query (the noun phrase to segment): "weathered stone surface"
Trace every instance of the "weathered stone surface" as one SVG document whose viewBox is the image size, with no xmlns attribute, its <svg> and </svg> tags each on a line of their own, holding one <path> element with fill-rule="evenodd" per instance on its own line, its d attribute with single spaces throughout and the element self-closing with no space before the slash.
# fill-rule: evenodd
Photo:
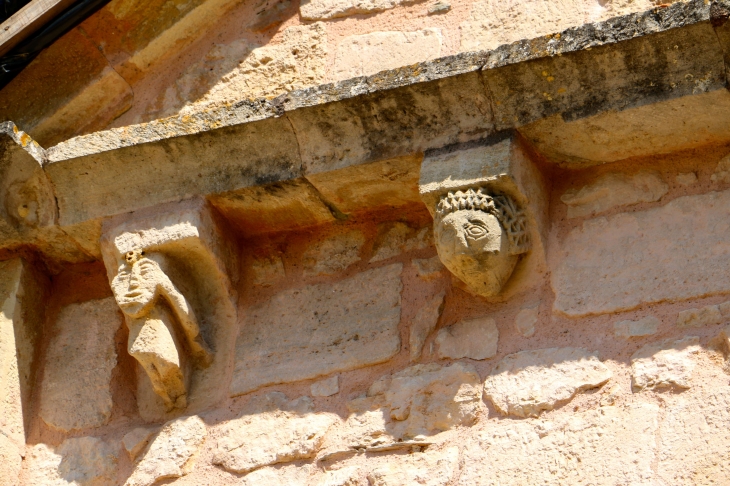
<svg viewBox="0 0 730 486">
<path fill-rule="evenodd" d="M 642 337 L 656 334 L 660 323 L 659 319 L 653 316 L 648 316 L 635 321 L 625 320 L 614 323 L 614 335 L 618 337 L 627 338 L 638 337 Z"/>
<path fill-rule="evenodd" d="M 435 256 L 427 259 L 415 259 L 411 262 L 416 269 L 418 277 L 426 281 L 430 281 L 438 278 L 442 273 L 445 268 L 441 262 L 439 257 Z"/>
<path fill-rule="evenodd" d="M 537 323 L 539 311 L 539 303 L 532 306 L 521 309 L 515 317 L 515 327 L 522 336 L 527 337 L 534 335 L 535 331 L 535 324 Z"/>
<path fill-rule="evenodd" d="M 112 400 L 110 385 L 112 371 L 117 362 L 115 335 L 122 325 L 122 318 L 114 298 L 107 298 L 67 306 L 59 313 L 55 326 L 55 335 L 48 348 L 40 398 L 40 416 L 46 424 L 59 430 L 65 431 L 95 427 L 105 424 L 111 416 Z"/>
<path fill-rule="evenodd" d="M 351 413 L 346 425 L 348 443 L 353 447 L 364 447 L 386 444 L 403 439 L 410 439 L 438 433 L 460 425 L 470 425 L 474 423 L 481 406 L 480 379 L 473 367 L 459 363 L 444 367 L 434 363 L 413 366 L 393 374 L 382 377 L 371 385 L 366 397 L 354 400 L 347 405 Z"/>
<path fill-rule="evenodd" d="M 323 380 L 321 380 L 316 382 L 311 385 L 311 392 L 312 396 L 326 397 L 334 395 L 339 392 L 339 375 L 335 375 L 331 377 Z"/>
<path fill-rule="evenodd" d="M 458 473 L 459 447 L 450 447 L 444 450 L 433 450 L 429 448 L 426 452 L 394 457 L 388 459 L 386 464 L 374 467 L 368 474 L 369 484 L 373 486 L 399 486 L 406 485 L 445 486 L 452 483 Z"/>
<path fill-rule="evenodd" d="M 312 466 L 308 465 L 297 465 L 286 467 L 265 467 L 254 471 L 244 476 L 238 484 L 242 486 L 280 485 L 293 486 L 309 486 L 309 477 L 311 473 Z"/>
<path fill-rule="evenodd" d="M 656 456 L 656 435 L 658 424 L 659 407 L 654 404 L 638 404 L 627 407 L 607 407 L 568 415 L 554 421 L 519 420 L 488 421 L 476 437 L 467 440 L 462 455 L 462 468 L 458 484 L 464 486 L 511 485 L 538 484 L 548 486 L 587 484 L 599 486 L 614 486 L 618 484 L 647 485 L 655 484 L 653 466 Z"/>
<path fill-rule="evenodd" d="M 317 484 L 317 486 L 360 486 L 360 468 L 356 466 L 345 466 L 340 469 L 329 471 L 327 471 Z"/>
<path fill-rule="evenodd" d="M 22 459 L 18 447 L 7 437 L 3 434 L 0 434 L 0 484 L 11 486 L 17 486 L 19 483 L 19 476 L 22 464 Z"/>
<path fill-rule="evenodd" d="M 377 238 L 374 247 L 374 253 L 369 262 L 374 262 L 384 260 L 398 255 L 405 252 L 427 248 L 433 244 L 432 229 L 428 227 L 417 229 L 412 228 L 405 224 L 397 222 L 381 233 Z"/>
<path fill-rule="evenodd" d="M 730 441 L 730 394 L 725 387 L 706 391 L 701 394 L 688 396 L 682 395 L 672 397 L 665 406 L 664 418 L 659 429 L 659 444 L 657 475 L 663 483 L 681 486 L 705 486 L 723 484 L 730 474 L 730 464 L 727 460 L 727 445 Z"/>
<path fill-rule="evenodd" d="M 255 259 L 252 263 L 251 269 L 253 274 L 253 285 L 270 286 L 279 281 L 285 277 L 285 271 L 282 259 L 277 255 L 273 255 L 267 258 L 261 258 Z"/>
<path fill-rule="evenodd" d="M 687 173 L 683 173 L 677 174 L 675 178 L 676 182 L 682 186 L 689 186 L 697 183 L 698 181 L 697 174 L 694 172 L 689 172 Z"/>
<path fill-rule="evenodd" d="M 442 37 L 441 30 L 437 28 L 428 28 L 412 32 L 375 32 L 367 34 L 351 36 L 344 39 L 338 45 L 332 74 L 333 80 L 342 80 L 362 76 L 367 76 L 382 71 L 396 68 L 434 59 L 441 55 Z"/>
<path fill-rule="evenodd" d="M 730 190 L 677 198 L 662 207 L 587 221 L 580 227 L 573 229 L 560 244 L 554 246 L 555 265 L 552 274 L 552 285 L 556 294 L 555 311 L 571 316 L 605 313 L 631 309 L 641 304 L 666 300 L 679 300 L 730 291 L 730 281 L 725 277 L 730 271 L 730 249 L 725 243 L 730 237 L 730 227 L 725 224 L 730 217 Z"/>
<path fill-rule="evenodd" d="M 234 375 L 230 390 L 232 395 L 247 393 L 268 384 L 293 382 L 382 362 L 394 356 L 401 347 L 398 327 L 400 320 L 401 264 L 395 264 L 364 272 L 335 284 L 322 284 L 284 291 L 270 300 L 245 311 L 246 319 L 236 345 L 236 357 Z"/>
<path fill-rule="evenodd" d="M 437 294 L 429 297 L 425 303 L 420 307 L 410 327 L 409 338 L 409 346 L 411 362 L 417 361 L 421 356 L 425 342 L 428 337 L 433 331 L 437 325 L 443 309 L 445 294 L 445 289 Z"/>
<path fill-rule="evenodd" d="M 138 427 L 125 434 L 122 440 L 122 445 L 130 457 L 131 460 L 136 460 L 139 455 L 146 447 L 152 438 L 159 430 L 157 427 Z"/>
<path fill-rule="evenodd" d="M 310 458 L 314 456 L 321 446 L 325 435 L 329 428 L 339 421 L 337 415 L 326 413 L 312 413 L 311 400 L 295 400 L 289 403 L 285 402 L 286 398 L 278 394 L 270 394 L 271 404 L 279 403 L 280 407 L 267 410 L 258 410 L 252 413 L 247 409 L 238 417 L 225 423 L 217 434 L 217 443 L 212 462 L 230 471 L 238 473 L 247 473 L 264 466 Z"/>
<path fill-rule="evenodd" d="M 723 317 L 728 318 L 726 317 L 730 317 L 730 301 L 725 302 L 718 305 L 718 308 L 722 316 Z"/>
<path fill-rule="evenodd" d="M 304 268 L 304 274 L 308 276 L 329 275 L 338 273 L 360 260 L 360 251 L 366 240 L 363 233 L 357 230 L 350 230 L 344 233 L 335 234 L 313 244 L 303 253 L 302 260 Z"/>
<path fill-rule="evenodd" d="M 711 176 L 711 181 L 718 183 L 726 183 L 730 182 L 730 154 L 719 161 L 717 166 L 714 172 Z"/>
<path fill-rule="evenodd" d="M 187 474 L 193 470 L 199 450 L 204 441 L 207 434 L 205 424 L 198 416 L 189 416 L 176 419 L 166 423 L 151 443 L 149 447 L 136 466 L 131 476 L 127 480 L 124 486 L 150 486 L 160 479 L 167 478 L 177 478 Z"/>
<path fill-rule="evenodd" d="M 116 484 L 117 448 L 110 444 L 100 439 L 92 437 L 69 438 L 55 449 L 44 444 L 38 444 L 29 450 L 27 472 L 25 476 L 27 484 L 42 486 L 65 486 L 69 485 L 112 486 Z"/>
<path fill-rule="evenodd" d="M 690 336 L 676 341 L 668 340 L 644 346 L 632 356 L 631 361 L 632 386 L 635 391 L 672 387 L 690 389 L 692 376 L 696 364 L 693 355 L 699 351 L 699 338 L 695 336 Z"/>
<path fill-rule="evenodd" d="M 561 402 L 571 399 L 579 391 L 599 386 L 607 382 L 612 376 L 611 372 L 595 355 L 582 348 L 548 348 L 536 350 L 524 351 L 508 355 L 497 364 L 485 382 L 484 393 L 501 413 L 522 417 L 537 416 L 544 410 L 551 410 Z"/>
<path fill-rule="evenodd" d="M 398 5 L 411 2 L 413 0 L 307 0 L 300 3 L 300 14 L 303 19 L 308 20 L 320 20 L 350 16 L 348 15 L 375 13 L 394 8 Z"/>
<path fill-rule="evenodd" d="M 588 185 L 584 186 L 578 190 L 570 189 L 561 196 L 561 201 L 569 207 L 567 213 L 569 218 L 579 217 L 597 214 L 618 206 L 630 205 L 642 202 L 650 202 L 657 201 L 668 192 L 668 186 L 656 172 L 640 172 L 630 175 L 619 173 L 611 173 L 603 175 Z"/>
<path fill-rule="evenodd" d="M 680 327 L 698 327 L 719 324 L 723 321 L 723 316 L 718 305 L 704 306 L 706 307 L 688 309 L 680 312 L 677 318 L 676 325 Z"/>
<path fill-rule="evenodd" d="M 487 317 L 462 321 L 438 331 L 435 341 L 438 346 L 438 358 L 458 359 L 463 358 L 482 360 L 494 357 L 497 352 L 499 333 L 494 319 Z"/>
</svg>

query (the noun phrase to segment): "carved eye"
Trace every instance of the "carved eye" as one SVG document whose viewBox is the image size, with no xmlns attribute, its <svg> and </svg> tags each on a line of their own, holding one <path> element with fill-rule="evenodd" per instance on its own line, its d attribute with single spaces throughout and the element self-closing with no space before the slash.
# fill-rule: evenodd
<svg viewBox="0 0 730 486">
<path fill-rule="evenodd" d="M 476 240 L 482 238 L 488 234 L 488 230 L 485 224 L 481 221 L 475 220 L 470 220 L 465 226 L 465 230 L 467 238 Z"/>
</svg>

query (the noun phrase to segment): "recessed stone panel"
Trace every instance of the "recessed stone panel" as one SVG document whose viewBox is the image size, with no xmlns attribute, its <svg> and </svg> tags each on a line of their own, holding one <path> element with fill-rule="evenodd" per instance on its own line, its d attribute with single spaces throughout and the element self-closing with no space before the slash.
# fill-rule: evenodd
<svg viewBox="0 0 730 486">
<path fill-rule="evenodd" d="M 240 395 L 270 384 L 288 383 L 383 362 L 394 356 L 400 349 L 399 325 L 401 301 L 401 264 L 395 264 L 363 272 L 340 282 L 314 285 L 282 291 L 269 300 L 243 312 L 246 317 L 241 329 L 236 347 L 236 360 L 231 395 Z"/>
</svg>

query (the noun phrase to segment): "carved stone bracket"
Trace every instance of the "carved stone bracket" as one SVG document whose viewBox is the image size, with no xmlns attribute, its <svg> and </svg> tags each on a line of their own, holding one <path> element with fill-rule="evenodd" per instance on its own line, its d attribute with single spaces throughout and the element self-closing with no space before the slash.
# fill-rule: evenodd
<svg viewBox="0 0 730 486">
<path fill-rule="evenodd" d="M 544 249 L 542 244 L 548 201 L 543 179 L 527 149 L 513 135 L 476 144 L 469 144 L 427 153 L 422 165 L 419 186 L 421 197 L 434 218 L 434 234 L 439 257 L 447 268 L 472 292 L 487 297 L 504 297 L 530 286 L 545 269 Z"/>
<path fill-rule="evenodd" d="M 225 369 L 226 356 L 231 356 L 235 326 L 235 298 L 233 288 L 237 266 L 233 249 L 215 212 L 203 201 L 189 201 L 182 203 L 165 205 L 156 209 L 113 218 L 104 225 L 101 247 L 108 276 L 117 302 L 124 314 L 129 332 L 128 352 L 138 363 L 137 383 L 138 406 L 143 417 L 152 420 L 192 406 L 200 408 L 217 400 L 218 389 L 226 389 L 220 382 L 226 374 Z"/>
</svg>

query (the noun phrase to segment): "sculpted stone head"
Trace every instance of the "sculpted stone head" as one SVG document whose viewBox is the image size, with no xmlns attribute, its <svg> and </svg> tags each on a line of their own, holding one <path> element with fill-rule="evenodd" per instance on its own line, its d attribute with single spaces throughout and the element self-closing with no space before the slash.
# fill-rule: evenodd
<svg viewBox="0 0 730 486">
<path fill-rule="evenodd" d="M 489 195 L 483 187 L 464 191 L 450 192 L 441 198 L 437 204 L 434 230 L 439 258 L 449 270 L 478 294 L 486 296 L 493 296 L 498 294 L 509 279 L 521 254 L 527 252 L 530 247 L 525 218 L 508 195 Z"/>
<path fill-rule="evenodd" d="M 117 302 L 123 312 L 132 318 L 138 318 L 148 313 L 155 304 L 163 287 L 170 281 L 160 267 L 160 260 L 163 255 L 148 255 L 142 250 L 128 251 L 124 256 L 124 262 L 120 267 L 118 272 L 112 281 L 112 288 Z"/>
</svg>

